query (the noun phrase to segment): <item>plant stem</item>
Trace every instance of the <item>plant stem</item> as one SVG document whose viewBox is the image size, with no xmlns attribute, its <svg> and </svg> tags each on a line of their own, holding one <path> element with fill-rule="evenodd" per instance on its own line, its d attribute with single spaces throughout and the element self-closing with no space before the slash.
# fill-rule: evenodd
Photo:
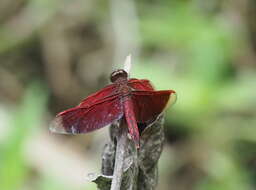
<svg viewBox="0 0 256 190">
<path fill-rule="evenodd" d="M 120 190 L 122 181 L 123 172 L 125 153 L 126 155 L 127 144 L 128 140 L 127 135 L 127 127 L 125 123 L 123 121 L 120 127 L 120 130 L 117 137 L 117 143 L 115 157 L 115 163 L 113 177 L 111 185 L 111 190 Z"/>
</svg>

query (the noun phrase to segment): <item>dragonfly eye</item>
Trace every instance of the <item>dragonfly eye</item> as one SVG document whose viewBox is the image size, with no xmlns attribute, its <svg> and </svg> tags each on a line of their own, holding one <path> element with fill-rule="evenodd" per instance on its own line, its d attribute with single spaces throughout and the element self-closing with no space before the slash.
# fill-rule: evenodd
<svg viewBox="0 0 256 190">
<path fill-rule="evenodd" d="M 119 69 L 113 72 L 112 73 L 110 77 L 111 82 L 113 83 L 119 80 L 127 80 L 128 76 L 127 72 L 121 69 Z"/>
</svg>

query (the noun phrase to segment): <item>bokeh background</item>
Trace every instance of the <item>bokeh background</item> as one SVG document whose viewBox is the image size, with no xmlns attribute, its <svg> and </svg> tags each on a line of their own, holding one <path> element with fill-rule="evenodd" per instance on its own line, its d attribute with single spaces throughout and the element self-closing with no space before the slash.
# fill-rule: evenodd
<svg viewBox="0 0 256 190">
<path fill-rule="evenodd" d="M 102 147 L 109 140 L 107 128 L 86 135 L 70 136 L 51 134 L 48 130 L 49 123 L 56 113 L 76 105 L 85 97 L 109 83 L 109 75 L 113 69 L 122 68 L 125 57 L 131 52 L 133 65 L 131 77 L 150 79 L 157 89 L 175 89 L 179 97 L 175 105 L 167 111 L 165 126 L 166 142 L 159 166 L 159 181 L 158 190 L 256 190 L 256 12 L 256 0 L 250 0 L 156 0 L 107 0 L 0 0 L 0 190 L 91 190 L 96 189 L 95 185 L 85 180 L 87 173 L 100 171 Z"/>
</svg>

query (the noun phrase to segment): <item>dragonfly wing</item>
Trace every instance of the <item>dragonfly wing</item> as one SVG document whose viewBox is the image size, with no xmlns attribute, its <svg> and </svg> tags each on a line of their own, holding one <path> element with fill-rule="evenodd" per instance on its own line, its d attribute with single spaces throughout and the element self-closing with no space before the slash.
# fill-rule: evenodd
<svg viewBox="0 0 256 190">
<path fill-rule="evenodd" d="M 155 89 L 153 87 L 149 80 L 143 79 L 133 79 L 135 78 L 131 79 L 128 82 L 128 86 L 129 86 L 134 89 L 136 90 L 151 91 Z"/>
<path fill-rule="evenodd" d="M 134 103 L 134 110 L 136 115 L 137 121 L 137 122 L 141 123 L 145 123 L 150 122 L 156 119 L 158 115 L 162 113 L 167 106 L 168 103 L 173 104 L 176 100 L 176 95 L 174 91 L 170 90 L 164 90 L 160 91 L 133 91 L 132 94 L 132 99 Z"/>
<path fill-rule="evenodd" d="M 81 107 L 88 107 L 99 101 L 100 101 L 105 98 L 116 94 L 118 93 L 117 90 L 117 86 L 115 84 L 111 84 L 107 86 L 102 89 L 103 90 L 98 91 L 95 93 L 89 96 L 83 100 L 82 101 L 79 105 Z"/>
<path fill-rule="evenodd" d="M 87 133 L 103 127 L 110 124 L 115 121 L 121 119 L 123 115 L 123 109 L 119 95 L 104 99 L 100 102 L 93 105 L 89 107 L 84 107 L 78 106 L 65 111 L 58 114 L 51 124 L 50 129 L 51 131 L 56 133 L 73 134 Z"/>
</svg>

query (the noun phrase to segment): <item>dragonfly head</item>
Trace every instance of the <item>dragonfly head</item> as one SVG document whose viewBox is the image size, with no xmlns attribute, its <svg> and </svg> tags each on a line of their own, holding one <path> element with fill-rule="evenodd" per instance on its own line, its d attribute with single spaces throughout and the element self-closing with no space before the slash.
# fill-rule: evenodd
<svg viewBox="0 0 256 190">
<path fill-rule="evenodd" d="M 118 81 L 128 80 L 126 79 L 128 79 L 128 75 L 127 72 L 122 69 L 118 69 L 118 70 L 113 71 L 111 75 L 110 74 L 110 79 L 112 83 L 114 83 Z"/>
</svg>

